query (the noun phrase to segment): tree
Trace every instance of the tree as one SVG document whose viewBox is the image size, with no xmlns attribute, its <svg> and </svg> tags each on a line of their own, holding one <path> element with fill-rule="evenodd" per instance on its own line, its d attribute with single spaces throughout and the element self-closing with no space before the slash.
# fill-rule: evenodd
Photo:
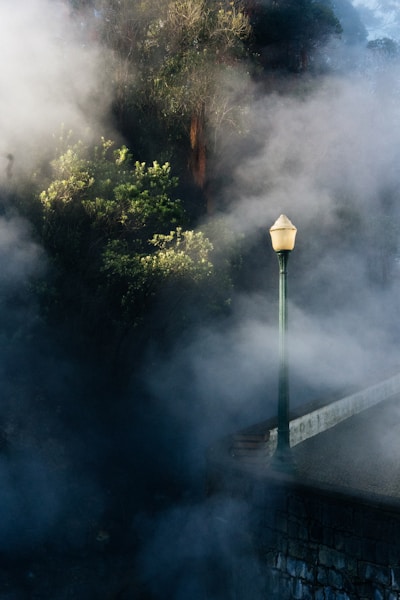
<svg viewBox="0 0 400 600">
<path fill-rule="evenodd" d="M 175 151 L 177 146 L 184 146 L 186 159 L 193 181 L 200 189 L 205 190 L 207 179 L 207 157 L 210 151 L 210 133 L 228 112 L 230 119 L 236 103 L 234 101 L 227 112 L 226 98 L 221 102 L 223 91 L 223 82 L 227 72 L 236 69 L 245 55 L 244 41 L 250 36 L 250 26 L 241 0 L 222 0 L 218 2 L 207 0 L 164 0 L 155 4 L 145 0 L 134 3 L 128 0 L 98 0 L 95 4 L 101 17 L 98 21 L 99 36 L 107 46 L 113 50 L 115 58 L 114 80 L 116 92 L 115 109 L 123 130 L 126 123 L 134 120 L 137 133 L 137 122 L 142 122 L 147 140 L 155 129 L 155 123 L 160 124 L 165 149 L 169 140 L 173 140 Z M 208 213 L 212 212 L 211 198 L 207 206 Z"/>
<path fill-rule="evenodd" d="M 189 290 L 195 291 L 202 304 L 212 303 L 217 287 L 221 287 L 212 260 L 213 246 L 204 233 L 185 229 L 185 213 L 179 200 L 172 196 L 177 183 L 168 164 L 161 165 L 156 162 L 149 166 L 142 162 L 135 161 L 125 146 L 115 149 L 110 141 L 103 139 L 97 147 L 89 148 L 81 142 L 65 144 L 51 164 L 51 172 L 45 187 L 38 196 L 41 208 L 41 219 L 37 221 L 38 232 L 52 265 L 51 285 L 42 285 L 42 303 L 48 315 L 57 322 L 64 321 L 70 330 L 82 331 L 99 342 L 116 341 L 115 334 L 122 335 L 144 324 L 158 298 L 172 285 L 175 295 L 184 295 Z M 177 324 L 183 325 L 178 312 L 174 317 Z M 208 292 L 202 291 L 203 283 Z"/>
</svg>

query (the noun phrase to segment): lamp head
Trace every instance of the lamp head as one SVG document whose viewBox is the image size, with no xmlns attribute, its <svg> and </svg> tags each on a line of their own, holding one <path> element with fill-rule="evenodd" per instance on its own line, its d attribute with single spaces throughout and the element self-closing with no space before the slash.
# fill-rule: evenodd
<svg viewBox="0 0 400 600">
<path fill-rule="evenodd" d="M 297 229 L 285 215 L 281 215 L 270 229 L 270 233 L 271 237 L 272 245 L 275 252 L 286 251 L 292 251 L 295 245 L 295 240 Z"/>
</svg>

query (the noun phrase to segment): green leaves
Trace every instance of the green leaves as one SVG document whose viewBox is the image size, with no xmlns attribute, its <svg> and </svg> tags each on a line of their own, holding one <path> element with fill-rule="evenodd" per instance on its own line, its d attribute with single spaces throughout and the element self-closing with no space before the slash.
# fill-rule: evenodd
<svg viewBox="0 0 400 600">
<path fill-rule="evenodd" d="M 79 146 L 75 146 L 74 148 L 70 148 L 50 165 L 56 178 L 50 183 L 49 187 L 40 194 L 40 199 L 46 210 L 54 209 L 56 204 L 60 206 L 71 202 L 78 199 L 85 191 L 93 185 L 94 181 L 90 168 L 90 164 L 85 160 L 79 156 Z"/>
<path fill-rule="evenodd" d="M 195 281 L 199 281 L 210 276 L 213 270 L 213 264 L 209 259 L 213 249 L 213 245 L 205 236 L 203 232 L 183 231 L 181 227 L 177 227 L 175 231 L 171 231 L 169 235 L 155 234 L 150 242 L 156 249 L 155 253 L 141 257 L 141 264 L 146 271 L 153 271 L 164 277 L 172 275 L 175 277 L 190 277 Z"/>
<path fill-rule="evenodd" d="M 225 2 L 211 3 L 204 0 L 174 0 L 166 3 L 166 15 L 157 32 L 157 43 L 162 52 L 156 52 L 156 62 L 151 62 L 152 67 L 148 74 L 144 70 L 143 75 L 147 80 L 147 87 L 155 104 L 160 107 L 165 118 L 178 115 L 188 118 L 202 103 L 207 102 L 214 94 L 218 81 L 215 75 L 216 66 L 224 63 L 231 65 L 236 57 L 243 55 L 243 42 L 250 34 L 250 24 L 239 2 Z"/>
<path fill-rule="evenodd" d="M 105 318 L 132 327 L 142 322 L 164 285 L 178 281 L 182 291 L 188 285 L 200 285 L 213 274 L 212 254 L 213 246 L 202 232 L 184 231 L 185 215 L 180 202 L 173 195 L 178 180 L 171 175 L 171 165 L 154 162 L 150 165 L 133 159 L 126 147 L 114 148 L 111 141 L 103 139 L 94 149 L 79 142 L 66 148 L 51 164 L 53 178 L 39 195 L 42 211 L 41 237 L 55 267 L 55 288 L 58 292 L 47 298 L 57 310 L 74 311 L 88 323 L 93 322 L 93 306 L 104 326 Z M 80 284 L 70 287 L 73 280 Z M 92 308 L 90 319 L 86 313 Z"/>
</svg>

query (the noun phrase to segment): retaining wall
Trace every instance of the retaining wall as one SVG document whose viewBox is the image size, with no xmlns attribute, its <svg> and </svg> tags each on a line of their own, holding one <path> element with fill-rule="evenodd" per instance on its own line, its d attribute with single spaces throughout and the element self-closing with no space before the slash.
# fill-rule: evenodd
<svg viewBox="0 0 400 600">
<path fill-rule="evenodd" d="M 306 483 L 272 471 L 262 465 L 274 442 L 274 429 L 270 428 L 259 440 L 254 438 L 242 458 L 237 445 L 227 439 L 210 451 L 208 474 L 209 494 L 217 493 L 238 499 L 246 505 L 251 519 L 244 524 L 242 533 L 247 545 L 241 553 L 246 559 L 233 555 L 229 580 L 225 596 L 229 600 L 348 600 L 400 600 L 400 499 L 362 493 L 356 490 L 342 490 L 310 481 Z M 382 382 L 295 419 L 291 423 L 291 444 L 294 445 L 333 426 L 347 418 L 400 392 L 400 374 Z M 251 452 L 255 453 L 257 460 L 248 460 Z M 259 452 L 260 443 L 265 446 L 265 452 Z M 242 444 L 245 434 L 238 436 Z"/>
<path fill-rule="evenodd" d="M 400 504 L 386 503 L 378 498 L 351 495 L 332 489 L 300 484 L 280 476 L 261 477 L 217 470 L 212 471 L 215 477 L 213 491 L 226 494 L 239 500 L 247 506 L 241 537 L 246 543 L 238 554 L 233 552 L 229 579 L 224 596 L 227 600 L 310 600 L 400 600 Z M 237 528 L 236 522 L 230 525 Z"/>
<path fill-rule="evenodd" d="M 260 514 L 267 511 L 262 520 L 265 526 L 258 542 L 264 556 L 267 575 L 266 597 L 278 600 L 394 600 L 400 598 L 400 514 L 397 509 L 380 506 L 332 493 L 324 494 L 313 489 L 291 488 L 281 495 L 280 507 L 271 507 L 266 504 Z"/>
</svg>

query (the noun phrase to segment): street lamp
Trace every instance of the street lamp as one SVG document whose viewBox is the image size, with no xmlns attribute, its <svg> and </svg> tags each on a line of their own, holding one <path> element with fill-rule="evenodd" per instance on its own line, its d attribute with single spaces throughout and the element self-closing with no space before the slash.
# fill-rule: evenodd
<svg viewBox="0 0 400 600">
<path fill-rule="evenodd" d="M 287 325 L 287 264 L 290 253 L 294 248 L 297 229 L 285 215 L 281 215 L 270 229 L 271 240 L 273 248 L 277 255 L 279 266 L 279 375 L 278 402 L 278 433 L 277 446 L 273 462 L 275 468 L 288 472 L 293 472 L 294 466 L 290 451 L 289 420 L 289 389 L 286 339 Z"/>
</svg>

